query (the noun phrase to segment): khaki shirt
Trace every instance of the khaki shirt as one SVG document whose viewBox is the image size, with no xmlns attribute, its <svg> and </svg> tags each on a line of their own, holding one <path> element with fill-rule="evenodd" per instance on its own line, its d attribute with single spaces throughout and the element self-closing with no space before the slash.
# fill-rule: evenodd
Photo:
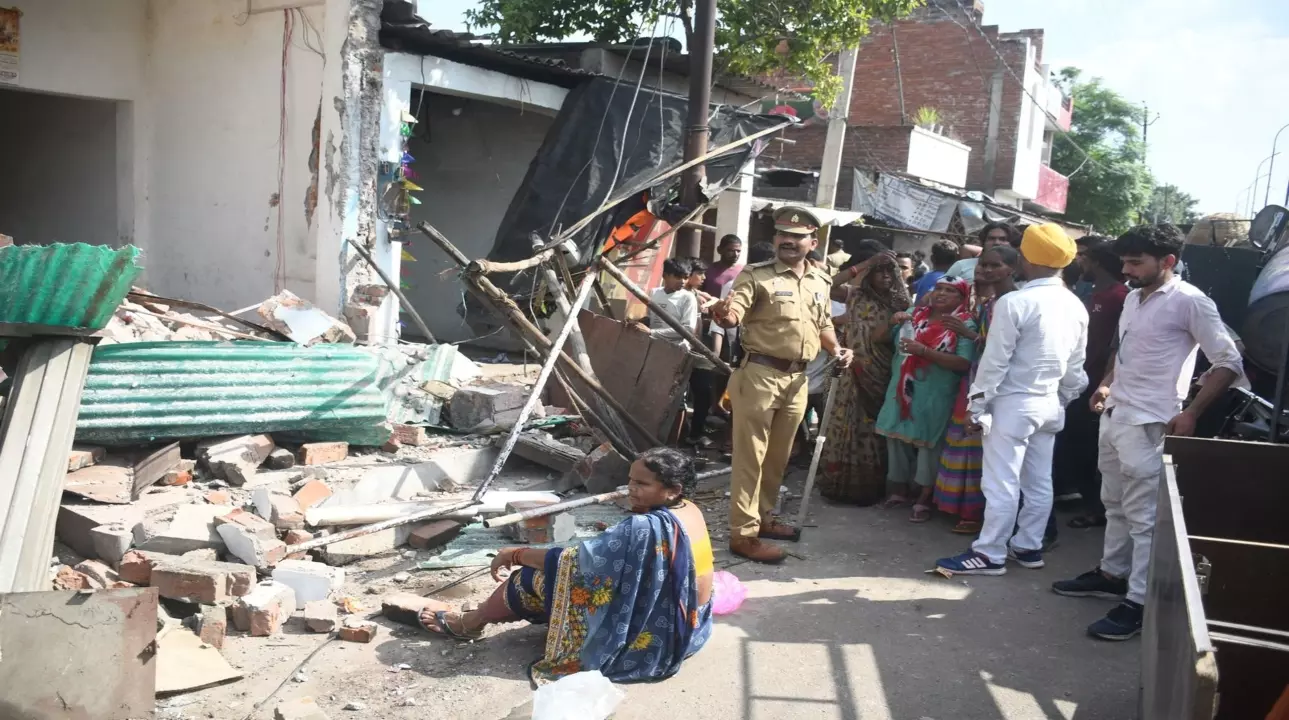
<svg viewBox="0 0 1289 720">
<path fill-rule="evenodd" d="M 833 327 L 830 315 L 830 279 L 824 271 L 808 266 L 804 275 L 799 279 L 790 268 L 777 260 L 747 266 L 735 279 L 729 298 L 731 312 L 741 323 L 741 341 L 745 350 L 791 361 L 809 361 L 820 351 L 820 333 Z"/>
</svg>

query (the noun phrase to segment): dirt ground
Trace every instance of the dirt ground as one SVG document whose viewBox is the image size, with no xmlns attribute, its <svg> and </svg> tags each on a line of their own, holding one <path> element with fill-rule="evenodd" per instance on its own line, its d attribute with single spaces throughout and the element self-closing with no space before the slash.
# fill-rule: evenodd
<svg viewBox="0 0 1289 720">
<path fill-rule="evenodd" d="M 924 572 L 936 558 L 962 550 L 968 544 L 945 523 L 909 524 L 906 511 L 830 506 L 817 500 L 803 542 L 791 549 L 803 556 L 774 569 L 743 562 L 728 568 L 749 587 L 749 598 L 735 614 L 719 618 L 711 642 L 672 679 L 659 684 L 628 686 L 616 719 L 651 720 L 680 712 L 712 719 L 802 718 L 946 720 L 952 718 L 1023 720 L 1117 720 L 1135 717 L 1138 676 L 1138 642 L 1107 644 L 1087 638 L 1083 628 L 1109 609 L 1106 601 L 1064 599 L 1049 592 L 1050 583 L 1094 567 L 1100 551 L 1100 532 L 1062 529 L 1061 541 L 1041 571 L 1012 566 L 1006 576 L 949 580 Z M 270 718 L 278 701 L 312 695 L 330 717 L 527 719 L 532 695 L 524 668 L 543 651 L 544 628 L 520 624 L 492 627 L 483 641 L 461 645 L 377 618 L 381 632 L 370 645 L 345 643 L 306 633 L 297 618 L 279 638 L 228 637 L 223 654 L 247 676 L 239 682 L 158 702 L 158 718 Z M 381 594 L 401 591 L 425 594 L 467 574 L 469 570 L 415 571 L 405 584 L 394 583 L 395 574 L 430 556 L 393 553 L 347 567 L 346 593 L 370 612 L 378 611 Z M 495 585 L 486 575 L 436 595 L 451 602 L 480 602 Z M 712 531 L 724 529 L 724 502 L 707 502 Z M 719 546 L 718 567 L 735 560 Z M 294 668 L 317 649 L 298 674 Z M 255 709 L 282 684 L 275 698 Z M 800 471 L 788 483 L 800 487 Z"/>
</svg>

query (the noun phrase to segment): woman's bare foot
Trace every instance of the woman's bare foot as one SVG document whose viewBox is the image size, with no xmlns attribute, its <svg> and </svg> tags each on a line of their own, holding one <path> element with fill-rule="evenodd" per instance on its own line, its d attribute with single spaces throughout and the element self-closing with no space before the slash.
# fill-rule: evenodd
<svg viewBox="0 0 1289 720">
<path fill-rule="evenodd" d="M 443 635 L 460 640 L 475 640 L 482 636 L 482 625 L 471 627 L 467 619 L 467 614 L 453 610 L 449 604 L 429 599 L 418 615 L 418 621 L 422 628 L 429 632 Z"/>
</svg>

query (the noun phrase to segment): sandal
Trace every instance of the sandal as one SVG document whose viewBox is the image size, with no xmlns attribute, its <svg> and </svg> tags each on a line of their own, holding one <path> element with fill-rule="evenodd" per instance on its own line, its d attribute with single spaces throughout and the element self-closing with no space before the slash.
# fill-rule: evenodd
<svg viewBox="0 0 1289 720">
<path fill-rule="evenodd" d="M 483 629 L 481 628 L 471 631 L 464 630 L 460 631 L 454 630 L 448 623 L 446 615 L 450 611 L 444 610 L 432 611 L 432 615 L 435 625 L 431 626 L 424 621 L 424 609 L 418 615 L 418 624 L 428 632 L 443 635 L 459 641 L 475 641 L 481 639 L 483 635 Z"/>
<path fill-rule="evenodd" d="M 1074 517 L 1067 523 L 1069 527 L 1077 529 L 1086 529 L 1100 527 L 1104 527 L 1107 523 L 1105 516 L 1090 516 L 1085 515 Z"/>
<path fill-rule="evenodd" d="M 956 534 L 973 535 L 978 535 L 981 529 L 982 525 L 981 521 L 960 520 L 950 531 Z"/>
<path fill-rule="evenodd" d="M 909 521 L 913 523 L 924 523 L 932 519 L 931 510 L 931 506 L 919 503 L 915 503 Z"/>
<path fill-rule="evenodd" d="M 884 510 L 888 510 L 905 505 L 909 504 L 910 501 L 906 498 L 900 495 L 892 495 L 880 504 L 879 507 Z"/>
</svg>

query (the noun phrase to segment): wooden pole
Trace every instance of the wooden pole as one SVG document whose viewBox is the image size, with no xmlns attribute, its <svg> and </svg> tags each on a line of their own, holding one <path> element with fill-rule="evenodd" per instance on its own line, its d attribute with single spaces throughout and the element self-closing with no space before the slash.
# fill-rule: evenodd
<svg viewBox="0 0 1289 720">
<path fill-rule="evenodd" d="M 385 284 L 398 299 L 402 308 L 406 310 L 416 326 L 422 333 L 429 344 L 437 344 L 435 337 L 419 314 L 401 290 L 398 283 L 391 279 L 366 250 L 352 238 L 347 238 L 348 242 L 378 275 Z"/>
</svg>

